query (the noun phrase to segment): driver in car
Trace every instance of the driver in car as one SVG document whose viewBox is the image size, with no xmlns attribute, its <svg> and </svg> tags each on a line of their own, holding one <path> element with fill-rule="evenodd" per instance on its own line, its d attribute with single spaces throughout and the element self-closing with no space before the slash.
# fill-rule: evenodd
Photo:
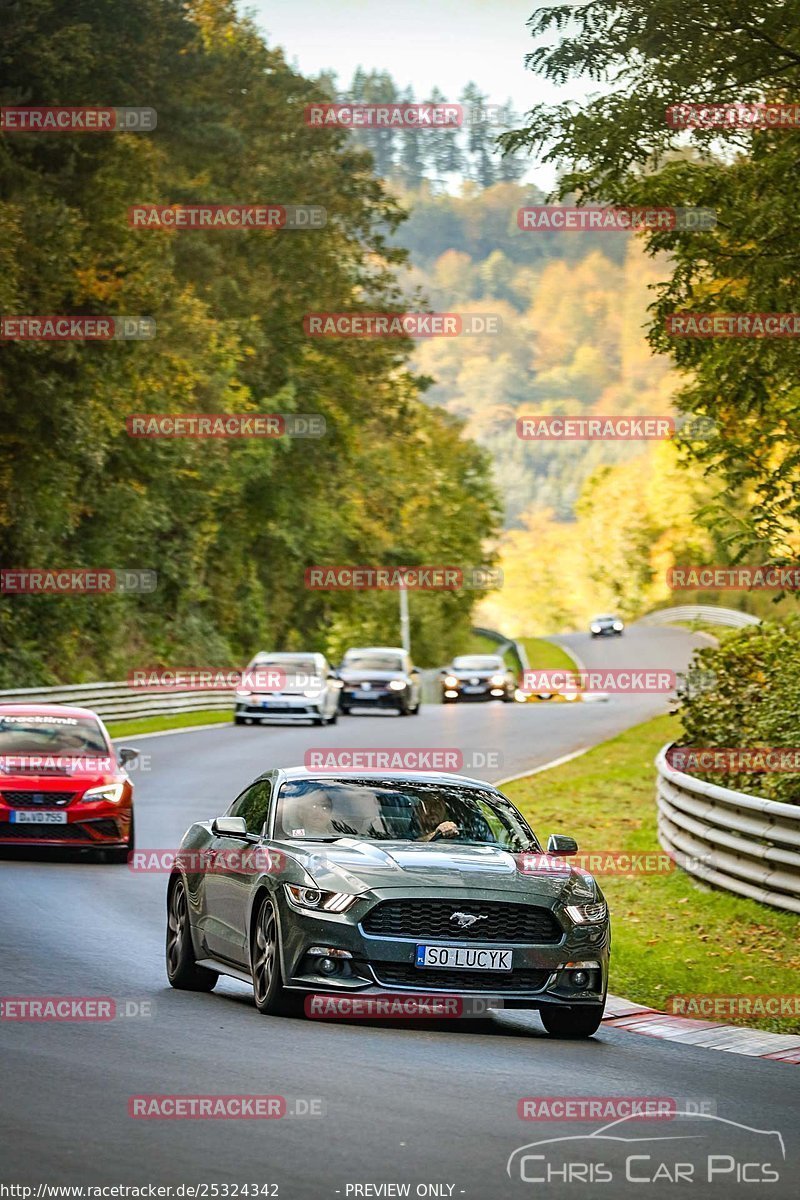
<svg viewBox="0 0 800 1200">
<path fill-rule="evenodd" d="M 450 839 L 458 837 L 461 831 L 458 825 L 447 817 L 447 810 L 444 801 L 440 798 L 434 798 L 420 806 L 416 811 L 421 827 L 426 831 L 414 840 L 424 842 L 429 842 L 439 838 L 445 838 Z"/>
</svg>

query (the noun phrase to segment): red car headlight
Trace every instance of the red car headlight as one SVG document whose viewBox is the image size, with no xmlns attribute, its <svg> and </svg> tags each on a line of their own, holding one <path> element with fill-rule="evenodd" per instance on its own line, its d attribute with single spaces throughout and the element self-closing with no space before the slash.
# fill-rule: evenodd
<svg viewBox="0 0 800 1200">
<path fill-rule="evenodd" d="M 104 801 L 114 803 L 119 803 L 123 797 L 125 786 L 123 783 L 112 783 L 92 788 L 86 791 L 82 797 L 80 802 L 87 802 Z"/>
</svg>

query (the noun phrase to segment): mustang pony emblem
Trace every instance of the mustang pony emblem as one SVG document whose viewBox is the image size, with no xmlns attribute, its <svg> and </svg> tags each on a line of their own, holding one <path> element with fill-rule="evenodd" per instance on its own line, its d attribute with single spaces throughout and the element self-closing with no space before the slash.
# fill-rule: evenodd
<svg viewBox="0 0 800 1200">
<path fill-rule="evenodd" d="M 459 911 L 452 914 L 449 920 L 457 922 L 459 928 L 465 929 L 471 927 L 480 920 L 488 918 L 485 914 L 477 915 Z"/>
</svg>

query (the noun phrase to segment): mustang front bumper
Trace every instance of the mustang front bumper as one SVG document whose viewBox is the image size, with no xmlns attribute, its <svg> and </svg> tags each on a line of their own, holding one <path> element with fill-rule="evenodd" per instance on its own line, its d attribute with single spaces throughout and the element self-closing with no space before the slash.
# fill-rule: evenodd
<svg viewBox="0 0 800 1200">
<path fill-rule="evenodd" d="M 551 910 L 561 930 L 560 939 L 544 944 L 459 938 L 457 930 L 443 939 L 426 936 L 390 936 L 365 932 L 363 921 L 380 900 L 453 900 L 452 891 L 398 892 L 390 888 L 377 891 L 342 915 L 311 913 L 291 906 L 279 889 L 278 900 L 283 976 L 287 988 L 310 992 L 374 994 L 410 993 L 500 998 L 507 1007 L 536 1008 L 540 1003 L 573 1005 L 602 1002 L 607 987 L 610 934 L 609 923 L 576 927 L 561 911 Z M 503 949 L 512 950 L 512 970 L 498 971 L 452 968 L 424 968 L 415 966 L 417 945 L 464 947 L 468 950 Z M 469 892 L 458 895 L 458 905 L 470 906 Z M 577 986 L 572 977 L 580 969 L 586 980 Z M 514 903 L 500 892 L 493 900 L 510 905 Z M 485 891 L 474 902 L 486 901 Z"/>
</svg>

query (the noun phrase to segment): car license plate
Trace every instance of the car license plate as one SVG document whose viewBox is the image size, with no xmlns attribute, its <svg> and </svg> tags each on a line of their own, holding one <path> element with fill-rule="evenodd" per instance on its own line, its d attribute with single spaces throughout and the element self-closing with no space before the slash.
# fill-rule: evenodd
<svg viewBox="0 0 800 1200">
<path fill-rule="evenodd" d="M 480 693 L 486 689 L 482 686 L 478 685 L 479 686 L 469 685 L 470 686 L 465 686 L 463 690 L 468 693 L 474 694 L 475 693 Z"/>
<path fill-rule="evenodd" d="M 12 810 L 9 815 L 10 823 L 60 824 L 67 824 L 67 813 L 62 811 L 42 810 Z"/>
<path fill-rule="evenodd" d="M 511 971 L 513 951 L 507 950 L 458 946 L 437 946 L 417 945 L 416 950 L 416 966 L 420 968 L 449 968 L 470 970 Z"/>
</svg>

